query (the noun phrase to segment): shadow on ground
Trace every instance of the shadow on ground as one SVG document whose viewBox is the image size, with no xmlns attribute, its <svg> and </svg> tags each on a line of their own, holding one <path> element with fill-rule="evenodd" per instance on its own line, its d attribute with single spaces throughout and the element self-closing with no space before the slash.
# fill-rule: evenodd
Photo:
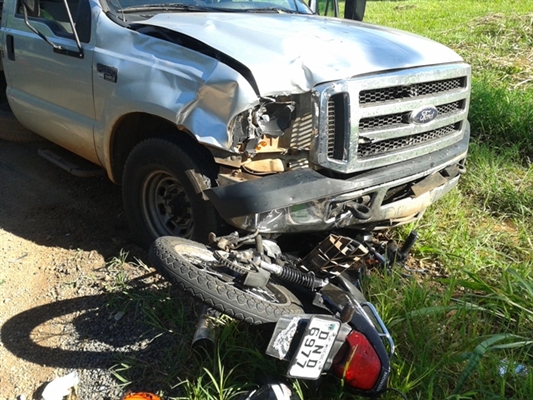
<svg viewBox="0 0 533 400">
<path fill-rule="evenodd" d="M 128 228 L 122 210 L 121 188 L 105 178 L 81 178 L 73 176 L 40 157 L 37 152 L 41 145 L 35 144 L 23 145 L 0 141 L 0 228 L 15 235 L 40 245 L 61 247 L 67 249 L 95 250 L 107 257 L 114 255 L 117 249 L 129 244 Z"/>
<path fill-rule="evenodd" d="M 119 293 L 92 295 L 57 301 L 29 309 L 10 318 L 1 326 L 0 335 L 3 346 L 19 358 L 37 364 L 65 370 L 101 370 L 94 381 L 84 383 L 97 387 L 103 380 L 127 385 L 129 390 L 157 391 L 164 390 L 178 394 L 179 389 L 171 389 L 177 382 L 177 372 L 183 369 L 184 363 L 191 362 L 192 353 L 190 342 L 195 324 L 195 316 L 189 302 L 177 291 L 150 273 L 138 278 L 133 297 Z M 164 303 L 156 313 L 146 315 L 154 303 Z M 180 320 L 191 321 L 173 330 L 168 328 Z M 140 282 L 147 278 L 156 280 L 144 284 Z M 173 309 L 181 318 L 171 315 Z"/>
</svg>

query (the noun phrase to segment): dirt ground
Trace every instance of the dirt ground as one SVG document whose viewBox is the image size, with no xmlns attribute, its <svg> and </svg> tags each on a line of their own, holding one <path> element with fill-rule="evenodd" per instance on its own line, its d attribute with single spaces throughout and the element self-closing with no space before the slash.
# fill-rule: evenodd
<svg viewBox="0 0 533 400">
<path fill-rule="evenodd" d="M 79 178 L 72 176 L 37 155 L 38 145 L 22 145 L 0 141 L 0 361 L 0 399 L 38 398 L 37 391 L 58 374 L 58 369 L 74 366 L 76 362 L 57 349 L 67 332 L 62 332 L 60 324 L 52 324 L 54 313 L 59 316 L 62 302 L 68 299 L 82 298 L 89 294 L 84 286 L 78 284 L 83 277 L 94 276 L 96 270 L 112 257 L 117 256 L 121 250 L 137 252 L 142 255 L 143 251 L 128 241 L 128 229 L 122 213 L 120 188 L 114 185 L 106 178 Z M 107 279 L 103 275 L 97 275 L 97 279 Z"/>
</svg>

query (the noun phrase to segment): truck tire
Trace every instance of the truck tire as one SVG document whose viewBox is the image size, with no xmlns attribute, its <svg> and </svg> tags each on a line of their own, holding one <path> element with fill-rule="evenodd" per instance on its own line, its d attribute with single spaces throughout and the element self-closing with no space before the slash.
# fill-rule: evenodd
<svg viewBox="0 0 533 400">
<path fill-rule="evenodd" d="M 123 202 L 126 216 L 132 229 L 135 241 L 147 249 L 158 236 L 178 236 L 202 242 L 206 242 L 210 232 L 220 233 L 220 229 L 223 225 L 222 220 L 211 203 L 201 195 L 203 191 L 215 183 L 216 173 L 214 161 L 208 159 L 192 146 L 180 145 L 169 139 L 163 138 L 149 138 L 139 143 L 131 152 L 126 161 L 123 177 Z"/>
<path fill-rule="evenodd" d="M 150 260 L 154 267 L 167 279 L 211 307 L 234 318 L 254 325 L 277 322 L 282 315 L 299 314 L 304 313 L 301 303 L 288 289 L 283 286 L 270 282 L 261 288 L 251 288 L 243 285 L 233 280 L 231 275 L 225 275 L 221 269 L 217 268 L 215 272 L 209 269 L 209 263 L 217 263 L 210 249 L 199 243 L 177 237 L 160 237 L 155 241 L 150 249 Z"/>
<path fill-rule="evenodd" d="M 7 141 L 18 143 L 35 143 L 46 142 L 46 140 L 40 136 L 25 128 L 19 123 L 7 104 L 3 104 L 0 108 L 0 139 Z"/>
</svg>

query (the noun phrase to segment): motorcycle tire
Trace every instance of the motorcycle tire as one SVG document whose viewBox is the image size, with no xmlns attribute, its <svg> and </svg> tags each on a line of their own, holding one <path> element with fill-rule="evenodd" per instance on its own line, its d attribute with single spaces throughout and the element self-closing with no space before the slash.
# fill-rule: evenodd
<svg viewBox="0 0 533 400">
<path fill-rule="evenodd" d="M 231 277 L 205 267 L 209 263 L 216 263 L 216 259 L 210 249 L 200 243 L 177 237 L 164 236 L 157 239 L 150 248 L 150 260 L 154 267 L 167 279 L 211 307 L 236 319 L 255 325 L 277 322 L 282 315 L 299 314 L 304 313 L 301 303 L 287 288 L 269 281 L 264 288 L 253 288 L 245 286 L 231 279 Z"/>
</svg>

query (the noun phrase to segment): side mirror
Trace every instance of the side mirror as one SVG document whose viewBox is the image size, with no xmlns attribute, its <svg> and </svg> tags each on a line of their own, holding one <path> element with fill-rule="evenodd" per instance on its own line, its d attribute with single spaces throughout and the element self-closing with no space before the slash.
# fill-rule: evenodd
<svg viewBox="0 0 533 400">
<path fill-rule="evenodd" d="M 366 5 L 366 0 L 346 0 L 345 4 L 344 17 L 345 19 L 349 19 L 358 21 L 362 21 L 364 16 Z"/>
<path fill-rule="evenodd" d="M 38 17 L 40 13 L 40 1 L 38 0 L 21 0 L 23 7 L 27 9 L 28 16 L 34 17 Z"/>
<path fill-rule="evenodd" d="M 334 17 L 340 18 L 340 4 L 343 0 L 307 0 L 307 4 L 312 11 L 319 15 L 330 16 L 333 14 Z M 364 16 L 367 0 L 344 0 L 344 18 L 353 20 L 362 21 Z"/>
</svg>

